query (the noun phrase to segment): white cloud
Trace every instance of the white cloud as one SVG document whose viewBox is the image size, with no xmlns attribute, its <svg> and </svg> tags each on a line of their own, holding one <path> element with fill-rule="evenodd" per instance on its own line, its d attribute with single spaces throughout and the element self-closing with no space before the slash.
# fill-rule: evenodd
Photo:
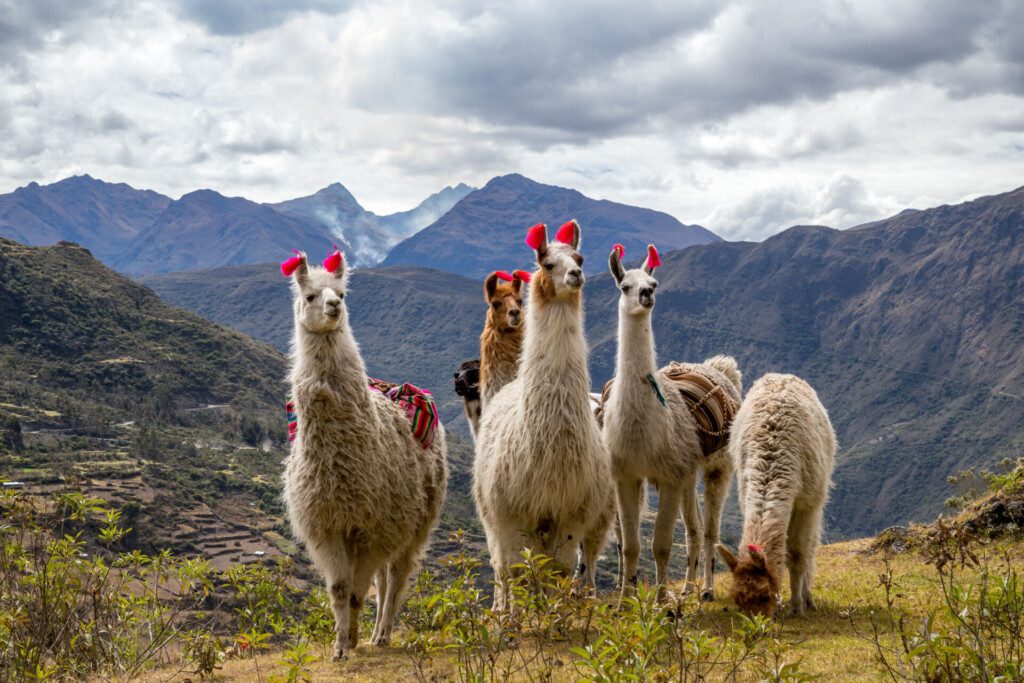
<svg viewBox="0 0 1024 683">
<path fill-rule="evenodd" d="M 1024 53 L 1013 25 L 1024 20 L 1019 2 L 833 2 L 559 3 L 510 3 L 310 0 L 204 3 L 182 0 L 41 1 L 12 9 L 0 2 L 0 192 L 81 172 L 177 195 L 202 186 L 267 202 L 305 194 L 339 180 L 367 207 L 378 212 L 406 209 L 441 187 L 463 181 L 478 185 L 494 175 L 513 171 L 605 198 L 651 206 L 738 238 L 761 238 L 794 222 L 823 222 L 844 226 L 928 201 L 949 201 L 1020 186 L 1024 143 Z"/>
</svg>

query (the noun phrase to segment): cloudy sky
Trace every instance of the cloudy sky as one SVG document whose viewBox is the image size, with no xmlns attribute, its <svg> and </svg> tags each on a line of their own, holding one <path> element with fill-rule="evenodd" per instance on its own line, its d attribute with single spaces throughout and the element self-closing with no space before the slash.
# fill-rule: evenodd
<svg viewBox="0 0 1024 683">
<path fill-rule="evenodd" d="M 795 223 L 813 222 L 845 227 L 889 215 L 907 206 L 924 207 L 1024 186 L 1024 3 L 1013 0 L 642 2 L 425 2 L 414 0 L 0 0 L 0 193 L 34 180 L 46 183 L 78 172 L 178 195 L 202 186 L 267 202 L 298 196 L 339 180 L 369 209 L 380 212 L 406 209 L 442 186 L 463 181 L 479 186 L 495 175 L 516 171 L 543 182 L 579 188 L 588 195 L 666 210 L 685 222 L 698 222 L 731 239 L 759 239 Z"/>
</svg>

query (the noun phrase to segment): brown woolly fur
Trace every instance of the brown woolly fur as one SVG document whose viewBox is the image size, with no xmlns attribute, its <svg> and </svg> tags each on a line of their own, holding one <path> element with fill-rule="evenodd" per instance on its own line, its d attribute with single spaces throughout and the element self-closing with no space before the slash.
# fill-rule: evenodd
<svg viewBox="0 0 1024 683">
<path fill-rule="evenodd" d="M 782 574 L 788 567 L 792 599 L 791 612 L 799 614 L 805 609 L 816 609 L 811 595 L 817 550 L 820 540 L 822 515 L 830 487 L 836 449 L 835 435 L 826 411 L 811 386 L 793 375 L 767 374 L 753 385 L 734 421 L 729 450 L 737 470 L 739 501 L 744 517 L 743 533 L 738 558 L 722 545 L 717 547 L 733 576 L 730 594 L 742 610 L 771 615 L 777 607 Z"/>
<path fill-rule="evenodd" d="M 640 550 L 640 517 L 644 495 L 644 481 L 648 481 L 658 489 L 659 503 L 652 545 L 660 597 L 664 597 L 677 510 L 682 509 L 687 539 L 687 590 L 695 581 L 703 546 L 705 550 L 702 599 L 713 599 L 714 546 L 719 540 L 721 516 L 733 468 L 725 447 L 705 457 L 698 428 L 689 406 L 665 373 L 681 367 L 707 377 L 738 404 L 741 396 L 741 375 L 734 359 L 718 355 L 700 364 L 674 364 L 658 370 L 651 319 L 657 285 L 653 266 L 625 271 L 615 250 L 609 260 L 610 270 L 620 290 L 618 347 L 615 379 L 603 408 L 603 436 L 609 450 L 616 487 L 622 546 L 622 597 L 633 593 Z M 705 518 L 700 515 L 697 499 L 697 479 L 703 474 Z M 659 387 L 657 393 L 651 384 L 652 377 Z"/>
<path fill-rule="evenodd" d="M 298 420 L 298 432 L 284 466 L 284 498 L 294 534 L 303 542 L 325 581 L 335 619 L 335 658 L 341 658 L 358 643 L 359 615 L 371 581 L 377 578 L 377 618 L 372 639 L 375 644 L 387 643 L 411 573 L 416 567 L 443 502 L 447 478 L 445 433 L 439 424 L 432 445 L 426 450 L 414 439 L 403 410 L 384 395 L 368 388 L 364 363 L 348 324 L 344 300 L 348 280 L 344 264 L 334 273 L 307 264 L 304 257 L 293 275 L 295 329 L 292 348 L 291 387 Z"/>
<path fill-rule="evenodd" d="M 512 282 L 499 281 L 493 273 L 485 283 L 485 299 L 489 305 L 484 329 L 480 338 L 480 391 L 482 408 L 486 407 L 486 402 L 515 377 L 522 345 L 523 331 L 523 281 L 514 275 Z"/>
<path fill-rule="evenodd" d="M 498 580 L 495 603 L 499 610 L 507 605 L 505 590 L 514 565 L 521 561 L 520 552 L 528 547 L 559 560 L 566 568 L 575 562 L 577 547 L 585 540 L 579 579 L 593 587 L 595 562 L 606 541 L 608 526 L 607 503 L 612 494 L 608 457 L 590 404 L 590 384 L 580 294 L 584 281 L 577 251 L 580 233 L 577 227 L 572 245 L 559 242 L 548 244 L 545 236 L 537 251 L 539 270 L 533 277 L 518 376 L 485 405 L 477 438 L 474 471 L 474 498 L 486 532 L 492 564 Z"/>
</svg>

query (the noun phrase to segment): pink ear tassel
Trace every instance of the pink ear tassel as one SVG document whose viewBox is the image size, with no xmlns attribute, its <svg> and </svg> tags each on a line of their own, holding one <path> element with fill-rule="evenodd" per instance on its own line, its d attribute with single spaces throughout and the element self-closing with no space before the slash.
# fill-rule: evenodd
<svg viewBox="0 0 1024 683">
<path fill-rule="evenodd" d="M 659 267 L 662 265 L 660 257 L 658 252 L 654 245 L 651 243 L 648 247 L 648 253 L 647 266 L 652 269 Z"/>
<path fill-rule="evenodd" d="M 612 252 L 618 252 L 619 258 L 620 260 L 624 258 L 624 254 L 625 252 L 624 247 L 621 243 L 617 243 L 613 245 Z"/>
<path fill-rule="evenodd" d="M 763 553 L 763 547 L 755 544 L 750 544 L 746 547 L 750 553 Z"/>
<path fill-rule="evenodd" d="M 505 271 L 497 271 L 493 274 L 499 279 L 509 282 L 513 281 L 513 275 Z"/>
<path fill-rule="evenodd" d="M 514 277 L 516 277 L 522 281 L 528 284 L 530 283 L 532 276 L 529 272 L 521 270 L 515 270 L 513 273 Z"/>
<path fill-rule="evenodd" d="M 531 249 L 538 250 L 542 245 L 546 228 L 545 224 L 539 223 L 528 229 L 526 240 L 526 243 Z"/>
<path fill-rule="evenodd" d="M 574 220 L 570 220 L 563 224 L 556 233 L 556 240 L 571 245 L 575 237 L 578 226 L 577 222 Z"/>
<path fill-rule="evenodd" d="M 288 259 L 281 263 L 280 267 L 282 274 L 286 277 L 290 277 L 303 261 L 303 255 L 297 250 L 293 249 L 293 251 L 296 255 Z"/>
<path fill-rule="evenodd" d="M 336 272 L 342 263 L 343 257 L 337 245 L 333 244 L 334 250 L 323 262 L 323 266 L 327 271 L 332 273 Z"/>
</svg>

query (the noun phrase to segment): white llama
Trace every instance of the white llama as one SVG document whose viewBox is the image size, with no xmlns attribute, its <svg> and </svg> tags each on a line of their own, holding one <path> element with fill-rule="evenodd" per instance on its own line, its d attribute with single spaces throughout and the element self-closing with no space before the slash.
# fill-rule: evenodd
<svg viewBox="0 0 1024 683">
<path fill-rule="evenodd" d="M 703 527 L 705 554 L 702 599 L 713 599 L 713 547 L 719 540 L 721 515 L 733 469 L 723 434 L 741 399 L 741 376 L 734 359 L 717 355 L 701 364 L 674 364 L 657 369 L 652 319 L 657 283 L 652 274 L 661 261 L 652 244 L 644 267 L 625 271 L 621 263 L 622 247 L 616 244 L 609 258 L 610 270 L 620 291 L 616 372 L 603 405 L 603 434 L 609 450 L 617 493 L 621 539 L 622 596 L 630 595 L 635 585 L 639 553 L 640 519 L 646 479 L 656 487 L 659 500 L 652 547 L 655 561 L 659 600 L 664 598 L 677 511 L 682 506 L 688 546 L 687 589 L 695 580 L 702 547 L 701 536 Z M 718 436 L 712 439 L 698 412 L 700 408 L 717 410 L 717 423 L 712 429 Z M 704 521 L 698 508 L 696 484 L 699 474 L 704 474 Z M 701 406 L 696 406 L 688 391 L 700 392 Z"/>
<path fill-rule="evenodd" d="M 384 645 L 390 636 L 393 621 L 444 499 L 447 475 L 444 427 L 437 425 L 432 444 L 426 449 L 414 438 L 402 408 L 381 393 L 368 388 L 364 364 L 348 323 L 344 298 L 347 285 L 346 267 L 338 251 L 325 261 L 325 268 L 308 267 L 304 253 L 281 265 L 284 272 L 292 275 L 295 326 L 290 377 L 298 429 L 284 470 L 284 499 L 294 533 L 304 544 L 325 580 L 335 619 L 335 659 L 342 659 L 358 642 L 359 615 L 371 581 L 378 575 L 378 614 L 372 642 Z"/>
<path fill-rule="evenodd" d="M 594 582 L 594 563 L 605 542 L 611 519 L 606 510 L 612 491 L 608 457 L 591 405 L 582 304 L 583 275 L 579 253 L 580 227 L 574 220 L 561 226 L 553 243 L 548 243 L 545 225 L 534 226 L 528 233 L 527 244 L 535 250 L 539 268 L 532 277 L 524 342 L 517 376 L 486 404 L 478 430 L 474 471 L 474 496 L 487 536 L 491 560 L 497 579 L 495 602 L 499 609 L 507 606 L 505 589 L 513 565 L 520 561 L 519 553 L 526 547 L 555 558 L 568 568 L 576 561 L 576 548 L 586 539 L 580 577 L 591 588 Z"/>
<path fill-rule="evenodd" d="M 771 616 L 780 601 L 780 587 L 784 568 L 788 566 L 791 590 L 791 611 L 796 614 L 815 607 L 811 594 L 817 549 L 820 541 L 823 509 L 827 500 L 837 447 L 835 435 L 826 411 L 813 388 L 800 378 L 786 374 L 766 374 L 752 386 L 735 420 L 729 448 L 738 472 L 738 495 L 744 522 L 739 559 L 721 544 L 717 547 L 732 575 L 731 596 L 742 610 Z"/>
</svg>

